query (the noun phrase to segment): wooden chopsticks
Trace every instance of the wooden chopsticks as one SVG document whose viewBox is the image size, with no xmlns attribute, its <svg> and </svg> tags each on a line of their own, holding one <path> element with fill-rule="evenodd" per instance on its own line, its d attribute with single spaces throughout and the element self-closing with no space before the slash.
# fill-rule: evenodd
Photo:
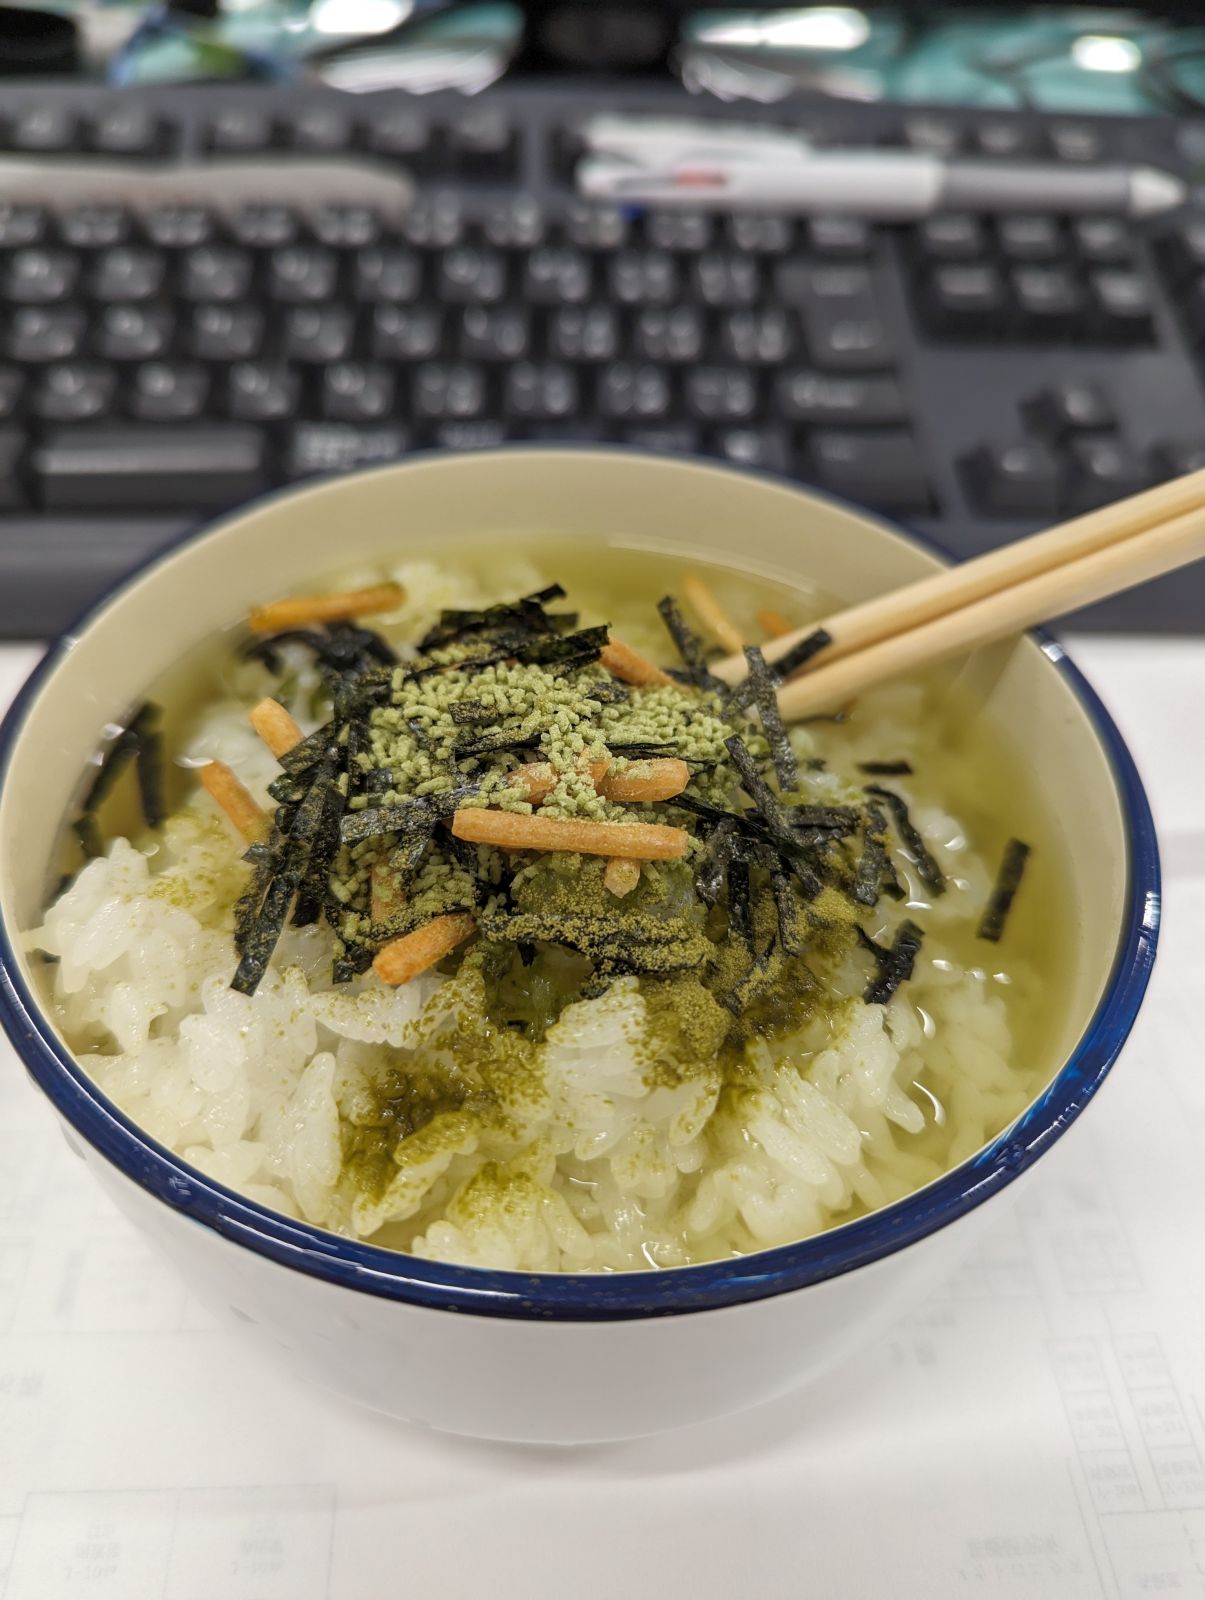
<svg viewBox="0 0 1205 1600">
<path fill-rule="evenodd" d="M 877 682 L 1000 639 L 1205 557 L 1205 470 L 1185 476 L 845 610 L 822 622 L 782 635 L 762 647 L 771 664 L 820 627 L 832 638 L 778 694 L 784 717 L 795 718 L 833 709 Z M 731 656 L 713 665 L 711 671 L 731 684 L 740 681 L 747 671 L 743 656 Z"/>
</svg>

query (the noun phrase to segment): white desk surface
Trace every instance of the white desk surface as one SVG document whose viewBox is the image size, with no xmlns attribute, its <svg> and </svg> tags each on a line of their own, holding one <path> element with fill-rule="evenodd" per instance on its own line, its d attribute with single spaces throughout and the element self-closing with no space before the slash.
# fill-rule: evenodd
<svg viewBox="0 0 1205 1600">
<path fill-rule="evenodd" d="M 998 1222 L 960 1273 L 877 1348 L 819 1390 L 712 1425 L 640 1442 L 567 1452 L 476 1444 L 390 1423 L 294 1384 L 201 1310 L 103 1197 L 68 1150 L 5 1044 L 0 1044 L 0 1597 L 4 1600 L 357 1600 L 362 1596 L 517 1597 L 865 1600 L 1063 1600 L 1205 1596 L 1205 1065 L 1199 1039 L 1205 941 L 1205 642 L 1089 638 L 1071 645 L 1127 734 L 1148 784 L 1161 831 L 1167 884 L 1163 946 L 1149 1001 L 1121 1065 L 1081 1126 L 1048 1158 L 1044 1181 Z M 0 705 L 6 704 L 37 652 L 0 649 Z"/>
</svg>

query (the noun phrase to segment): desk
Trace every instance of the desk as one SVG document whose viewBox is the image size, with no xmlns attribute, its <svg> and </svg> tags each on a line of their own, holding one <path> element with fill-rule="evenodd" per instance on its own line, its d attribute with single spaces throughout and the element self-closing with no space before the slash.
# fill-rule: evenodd
<svg viewBox="0 0 1205 1600">
<path fill-rule="evenodd" d="M 1044 1179 L 1000 1217 L 960 1273 L 875 1349 L 816 1391 L 720 1423 L 646 1441 L 569 1452 L 479 1444 L 396 1425 L 295 1385 L 197 1306 L 86 1176 L 5 1046 L 0 1046 L 0 1597 L 9 1600 L 349 1600 L 370 1596 L 617 1597 L 904 1600 L 1074 1600 L 1151 1595 L 1205 1596 L 1205 1078 L 1198 1041 L 1205 937 L 1205 757 L 1198 709 L 1205 704 L 1205 643 L 1094 638 L 1072 648 L 1116 714 L 1149 784 L 1165 850 L 1167 905 L 1163 950 L 1149 1000 L 1124 1060 L 1088 1116 L 1043 1164 Z M 0 650 L 0 700 L 7 701 L 37 652 Z"/>
</svg>

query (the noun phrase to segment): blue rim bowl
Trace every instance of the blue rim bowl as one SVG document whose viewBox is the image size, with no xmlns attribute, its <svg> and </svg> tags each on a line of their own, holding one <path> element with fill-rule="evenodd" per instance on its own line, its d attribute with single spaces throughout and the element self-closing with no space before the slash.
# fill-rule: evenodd
<svg viewBox="0 0 1205 1600">
<path fill-rule="evenodd" d="M 1117 951 L 1108 983 L 1084 1032 L 1058 1075 L 1024 1113 L 972 1158 L 902 1200 L 818 1235 L 742 1257 L 695 1266 L 609 1274 L 536 1274 L 463 1267 L 425 1260 L 348 1239 L 272 1211 L 207 1178 L 153 1139 L 108 1101 L 56 1035 L 20 974 L 8 930 L 0 923 L 0 1021 L 34 1081 L 73 1128 L 130 1179 L 190 1219 L 279 1264 L 345 1288 L 434 1309 L 529 1320 L 608 1321 L 698 1312 L 746 1303 L 819 1284 L 893 1254 L 967 1215 L 1021 1175 L 1067 1130 L 1099 1089 L 1131 1032 L 1152 971 L 1160 920 L 1160 867 L 1155 827 L 1144 788 L 1128 748 L 1097 694 L 1055 639 L 1037 630 L 1039 646 L 1084 709 L 1108 758 L 1120 803 L 1127 846 L 1127 879 Z M 275 492 L 210 521 L 159 551 L 127 576 L 56 640 L 33 671 L 0 725 L 0 785 L 4 784 L 16 737 L 46 680 L 94 616 L 159 563 L 223 523 L 297 489 Z M 810 493 L 947 559 L 942 546 L 829 495 Z M 798 490 L 803 486 L 775 474 L 727 469 Z"/>
</svg>

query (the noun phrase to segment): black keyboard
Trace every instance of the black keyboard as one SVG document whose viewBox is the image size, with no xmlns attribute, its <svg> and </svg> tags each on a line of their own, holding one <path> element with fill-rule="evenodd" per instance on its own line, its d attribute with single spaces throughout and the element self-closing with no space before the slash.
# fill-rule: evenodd
<svg viewBox="0 0 1205 1600">
<path fill-rule="evenodd" d="M 668 86 L 629 91 L 508 83 L 477 97 L 344 96 L 326 89 L 7 87 L 0 102 L 0 161 L 9 156 L 62 163 L 280 156 L 358 157 L 404 166 L 421 189 L 400 223 L 331 191 L 298 210 L 266 196 L 236 211 L 202 202 L 144 208 L 57 198 L 53 172 L 37 202 L 0 204 L 0 635 L 19 638 L 51 632 L 154 548 L 207 515 L 278 485 L 436 448 L 468 449 L 517 440 L 602 440 L 704 456 L 785 473 L 931 534 L 963 558 L 1205 462 L 1205 212 L 1190 207 L 1140 225 L 1120 216 L 939 215 L 912 226 L 873 225 L 849 216 L 720 215 L 666 210 L 629 214 L 576 199 L 571 181 L 583 118 L 599 110 L 756 119 L 802 128 L 827 145 L 899 144 L 978 155 L 1146 163 L 1187 175 L 1201 163 L 1205 124 L 848 106 L 803 99 L 735 112 Z M 1190 570 L 1082 614 L 1085 625 L 1197 631 L 1205 618 L 1205 575 Z"/>
</svg>

